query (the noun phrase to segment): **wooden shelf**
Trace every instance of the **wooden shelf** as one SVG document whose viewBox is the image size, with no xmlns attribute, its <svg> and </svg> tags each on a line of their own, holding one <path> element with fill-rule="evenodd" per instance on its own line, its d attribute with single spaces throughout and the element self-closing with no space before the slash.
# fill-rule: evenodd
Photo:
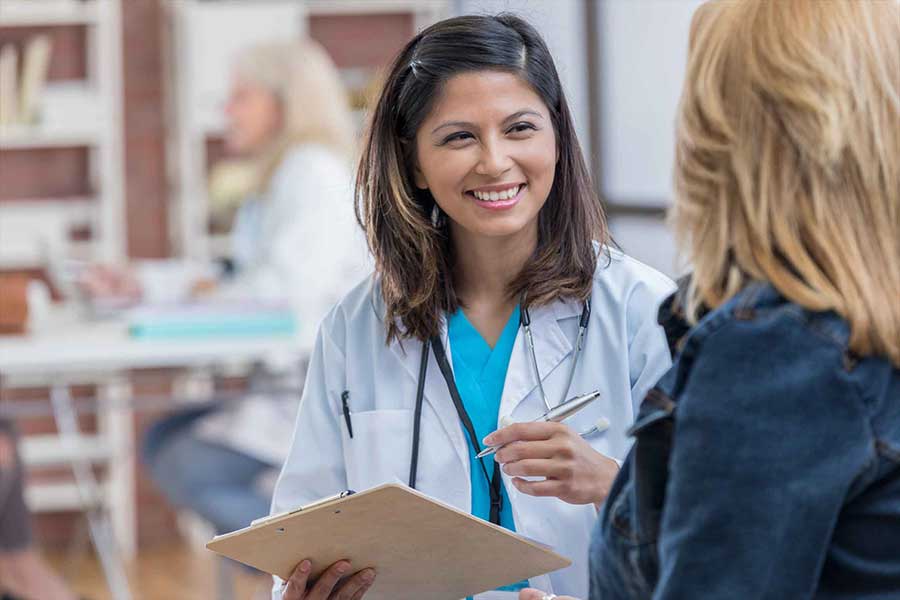
<svg viewBox="0 0 900 600">
<path fill-rule="evenodd" d="M 436 10 L 441 10 L 445 8 L 446 4 L 445 0 L 307 0 L 304 5 L 308 15 L 313 16 L 324 15 L 361 14 L 416 13 L 431 9 Z"/>
<path fill-rule="evenodd" d="M 99 505 L 103 500 L 97 495 L 88 498 L 86 504 L 84 501 L 79 490 L 74 482 L 55 482 L 53 483 L 40 483 L 30 484 L 26 487 L 24 496 L 29 509 L 34 513 L 53 513 L 65 511 L 80 511 L 90 507 Z"/>
<path fill-rule="evenodd" d="M 7 200 L 0 201 L 0 239 L 4 240 L 0 248 L 0 267 L 7 269 L 25 269 L 46 266 L 51 253 L 64 250 L 73 256 L 85 256 L 84 249 L 79 249 L 80 254 L 75 254 L 74 242 L 70 238 L 71 232 L 79 228 L 93 229 L 98 199 L 89 197 Z"/>
<path fill-rule="evenodd" d="M 15 125 L 0 127 L 0 150 L 14 150 L 61 147 L 87 147 L 99 145 L 101 141 L 100 130 L 86 128 L 80 129 L 76 128 L 68 129 L 46 128 L 39 125 L 29 126 Z"/>
<path fill-rule="evenodd" d="M 93 435 L 80 435 L 71 439 L 67 439 L 56 434 L 30 435 L 23 438 L 21 444 L 21 449 L 23 461 L 30 468 L 43 468 L 69 465 L 72 460 L 85 460 L 90 463 L 99 463 L 109 460 L 111 453 L 109 442 L 103 436 Z"/>
<path fill-rule="evenodd" d="M 95 25 L 98 21 L 98 13 L 95 1 L 89 2 L 83 2 L 71 0 L 4 0 L 0 5 L 0 27 L 23 27 L 73 25 Z"/>
</svg>

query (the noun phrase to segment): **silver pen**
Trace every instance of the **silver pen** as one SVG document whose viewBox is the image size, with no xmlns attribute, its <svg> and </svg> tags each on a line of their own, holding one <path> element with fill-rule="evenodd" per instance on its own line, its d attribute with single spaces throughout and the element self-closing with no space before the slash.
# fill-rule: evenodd
<svg viewBox="0 0 900 600">
<path fill-rule="evenodd" d="M 532 422 L 560 422 L 578 412 L 582 409 L 601 396 L 600 391 L 595 391 L 573 398 L 557 406 L 531 421 Z M 491 446 L 485 449 L 475 456 L 481 458 L 491 455 L 506 445 L 505 443 L 498 446 Z"/>
</svg>

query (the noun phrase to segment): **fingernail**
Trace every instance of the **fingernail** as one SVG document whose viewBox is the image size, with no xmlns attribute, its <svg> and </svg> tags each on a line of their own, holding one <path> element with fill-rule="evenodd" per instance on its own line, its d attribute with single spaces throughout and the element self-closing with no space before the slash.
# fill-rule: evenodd
<svg viewBox="0 0 900 600">
<path fill-rule="evenodd" d="M 362 576 L 362 579 L 364 583 L 368 584 L 373 582 L 375 578 L 375 574 L 374 570 L 369 569 L 371 570 L 367 570 Z"/>
<path fill-rule="evenodd" d="M 494 434 L 490 434 L 487 436 L 482 440 L 483 444 L 490 446 L 493 445 L 494 439 Z"/>
<path fill-rule="evenodd" d="M 338 567 L 337 572 L 342 575 L 346 573 L 349 569 L 350 565 L 347 563 L 343 563 Z"/>
<path fill-rule="evenodd" d="M 300 567 L 301 572 L 305 573 L 309 572 L 311 568 L 311 564 L 309 560 L 305 560 L 301 562 Z"/>
</svg>

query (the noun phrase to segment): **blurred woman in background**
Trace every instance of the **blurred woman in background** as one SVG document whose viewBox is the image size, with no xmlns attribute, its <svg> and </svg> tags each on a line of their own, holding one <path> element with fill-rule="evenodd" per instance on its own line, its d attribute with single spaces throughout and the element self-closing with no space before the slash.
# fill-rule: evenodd
<svg viewBox="0 0 900 600">
<path fill-rule="evenodd" d="M 228 150 L 253 164 L 255 174 L 251 196 L 238 208 L 232 232 L 234 277 L 215 282 L 213 294 L 218 297 L 252 298 L 289 302 L 298 317 L 302 346 L 310 347 L 317 324 L 333 303 L 365 273 L 365 244 L 353 221 L 351 163 L 353 151 L 353 125 L 346 98 L 335 66 L 322 48 L 311 41 L 263 44 L 248 49 L 236 60 L 230 98 L 226 107 L 227 122 L 226 142 Z M 157 484 L 176 505 L 192 508 L 222 533 L 248 525 L 252 519 L 269 513 L 269 492 L 257 485 L 263 475 L 281 466 L 289 445 L 297 398 L 292 392 L 279 399 L 251 396 L 233 406 L 208 405 L 178 413 L 155 424 L 146 437 L 144 458 Z"/>
</svg>

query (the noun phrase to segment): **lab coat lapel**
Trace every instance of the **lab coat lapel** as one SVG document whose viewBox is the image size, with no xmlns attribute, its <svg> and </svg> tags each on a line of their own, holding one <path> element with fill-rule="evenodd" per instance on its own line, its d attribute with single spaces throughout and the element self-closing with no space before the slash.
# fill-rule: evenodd
<svg viewBox="0 0 900 600">
<path fill-rule="evenodd" d="M 464 467 L 468 471 L 468 448 L 459 423 L 459 419 L 449 393 L 448 388 L 432 351 L 430 350 L 424 388 L 424 400 L 433 409 Z M 414 386 L 418 386 L 418 379 L 422 348 L 422 344 L 416 341 L 408 340 L 401 342 L 395 340 L 391 342 L 390 348 L 407 373 L 415 381 Z M 441 339 L 452 367 L 451 349 L 449 348 L 446 319 L 442 318 L 441 329 Z M 415 391 L 410 402 L 414 408 Z M 421 443 L 429 443 L 422 439 Z"/>
<path fill-rule="evenodd" d="M 559 321 L 567 318 L 576 317 L 580 314 L 580 304 L 576 302 L 558 301 L 548 306 L 536 307 L 531 308 L 531 327 L 534 341 L 537 364 L 551 407 L 560 401 L 555 395 L 556 390 L 546 386 L 546 379 L 560 364 L 573 349 L 573 340 L 569 340 L 560 326 Z M 511 356 L 503 391 L 500 409 L 500 417 L 511 415 L 522 401 L 537 388 L 537 376 L 531 363 L 531 357 L 524 329 L 520 327 Z M 545 410 L 542 402 L 538 405 L 541 411 Z M 528 417 L 539 416 L 535 414 Z"/>
</svg>

